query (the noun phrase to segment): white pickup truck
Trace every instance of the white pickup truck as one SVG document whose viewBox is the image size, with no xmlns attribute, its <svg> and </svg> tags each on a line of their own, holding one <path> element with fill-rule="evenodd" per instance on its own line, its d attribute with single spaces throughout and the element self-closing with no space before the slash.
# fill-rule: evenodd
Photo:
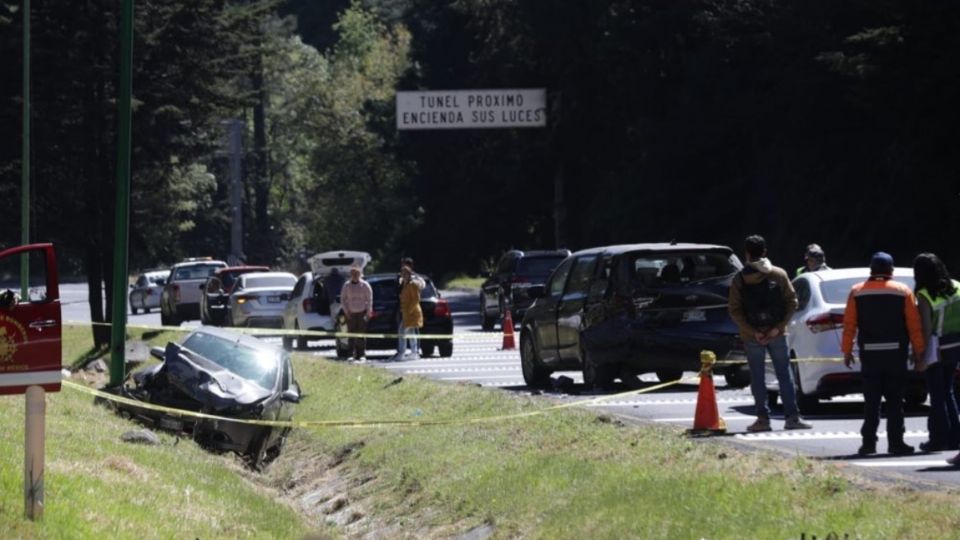
<svg viewBox="0 0 960 540">
<path fill-rule="evenodd" d="M 182 321 L 200 319 L 200 303 L 201 291 L 208 277 L 220 268 L 228 266 L 225 262 L 208 258 L 190 258 L 174 265 L 171 269 L 161 294 L 161 325 L 166 326 L 179 326 Z"/>
</svg>

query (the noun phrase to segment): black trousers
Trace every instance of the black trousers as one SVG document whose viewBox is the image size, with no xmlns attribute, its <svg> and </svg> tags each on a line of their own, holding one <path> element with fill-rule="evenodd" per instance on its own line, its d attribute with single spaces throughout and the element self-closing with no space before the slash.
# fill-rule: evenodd
<svg viewBox="0 0 960 540">
<path fill-rule="evenodd" d="M 904 421 L 903 400 L 907 376 L 906 352 L 894 351 L 861 351 L 863 389 L 865 404 L 865 413 L 861 433 L 864 443 L 876 443 L 882 402 L 886 401 L 887 436 L 888 444 L 895 445 L 902 444 L 905 430 Z"/>
</svg>

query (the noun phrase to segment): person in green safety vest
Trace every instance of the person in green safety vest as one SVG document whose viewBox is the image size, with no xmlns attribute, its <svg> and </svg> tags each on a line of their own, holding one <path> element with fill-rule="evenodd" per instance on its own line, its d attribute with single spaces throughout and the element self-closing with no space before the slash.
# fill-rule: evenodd
<svg viewBox="0 0 960 540">
<path fill-rule="evenodd" d="M 925 376 L 930 399 L 930 408 L 927 422 L 929 435 L 929 440 L 920 444 L 920 450 L 927 452 L 958 449 L 960 442 L 960 421 L 954 389 L 956 368 L 960 359 L 960 283 L 951 279 L 944 262 L 934 253 L 920 253 L 913 262 L 915 289 L 927 353 Z M 935 338 L 939 341 L 939 346 L 930 342 Z M 939 350 L 931 350 L 932 345 Z"/>
<path fill-rule="evenodd" d="M 795 277 L 807 272 L 813 272 L 830 269 L 825 262 L 825 252 L 819 245 L 814 243 L 807 246 L 804 255 L 805 266 L 797 267 Z"/>
</svg>

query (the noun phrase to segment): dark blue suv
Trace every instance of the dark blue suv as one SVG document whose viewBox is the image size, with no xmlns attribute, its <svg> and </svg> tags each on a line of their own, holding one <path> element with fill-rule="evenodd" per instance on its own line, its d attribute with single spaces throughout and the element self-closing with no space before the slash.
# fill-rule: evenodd
<svg viewBox="0 0 960 540">
<path fill-rule="evenodd" d="M 685 371 L 699 371 L 699 351 L 706 349 L 714 351 L 720 359 L 743 359 L 743 346 L 736 326 L 727 311 L 730 282 L 743 265 L 730 248 L 716 245 L 666 243 L 654 243 L 601 247 L 578 251 L 562 262 L 550 276 L 545 285 L 531 288 L 529 294 L 537 299 L 523 318 L 520 334 L 521 361 L 524 378 L 530 387 L 540 387 L 547 384 L 552 371 L 582 370 L 587 387 L 606 387 L 617 378 L 626 381 L 626 377 L 653 371 L 663 381 L 677 380 Z M 724 374 L 729 385 L 744 386 L 749 383 L 749 374 L 741 364 L 720 365 L 716 372 Z"/>
</svg>

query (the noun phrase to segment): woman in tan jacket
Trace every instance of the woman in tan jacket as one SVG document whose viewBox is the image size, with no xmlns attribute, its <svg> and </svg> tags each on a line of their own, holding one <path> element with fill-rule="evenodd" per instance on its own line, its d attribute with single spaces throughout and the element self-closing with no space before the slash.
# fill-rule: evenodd
<svg viewBox="0 0 960 540">
<path fill-rule="evenodd" d="M 418 337 L 419 329 L 423 327 L 423 313 L 420 305 L 421 293 L 426 284 L 422 277 L 415 275 L 410 266 L 404 265 L 401 269 L 400 298 L 400 307 L 402 322 L 402 335 L 406 346 L 401 349 L 409 349 L 409 356 L 405 350 L 398 350 L 397 356 L 402 358 L 415 360 L 419 359 L 419 348 Z"/>
</svg>

